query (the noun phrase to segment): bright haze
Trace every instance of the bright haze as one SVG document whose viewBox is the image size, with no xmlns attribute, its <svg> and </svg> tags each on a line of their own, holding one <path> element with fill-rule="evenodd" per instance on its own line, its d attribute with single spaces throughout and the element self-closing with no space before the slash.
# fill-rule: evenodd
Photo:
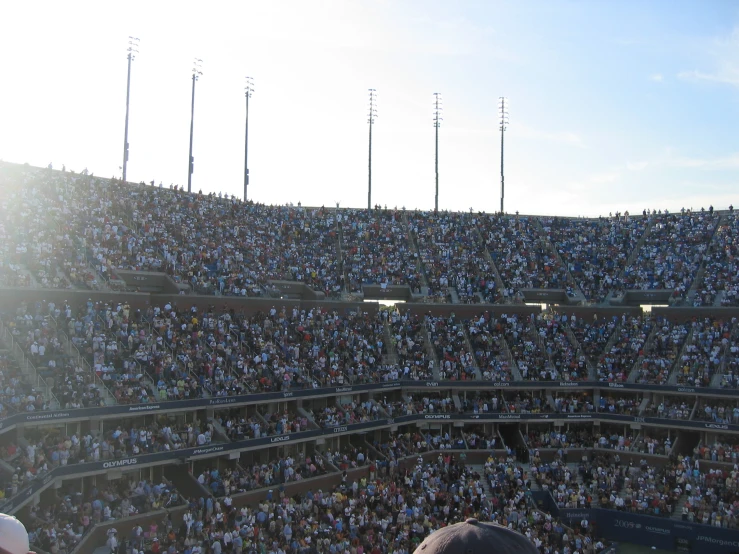
<svg viewBox="0 0 739 554">
<path fill-rule="evenodd" d="M 439 141 L 440 209 L 496 211 L 500 203 L 500 136 L 497 109 L 498 96 L 509 98 L 510 123 L 505 138 L 506 212 L 595 216 L 626 210 L 725 207 L 737 201 L 739 169 L 739 3 L 731 1 L 508 1 L 280 1 L 253 2 L 13 2 L 4 7 L 0 99 L 0 158 L 7 161 L 90 171 L 105 177 L 121 175 L 126 85 L 126 51 L 129 34 L 141 39 L 132 70 L 128 179 L 186 185 L 193 58 L 202 58 L 203 75 L 196 86 L 193 191 L 243 195 L 244 118 L 244 77 L 252 76 L 256 90 L 250 102 L 249 144 L 250 198 L 264 204 L 367 206 L 368 88 L 378 91 L 378 116 L 373 131 L 373 204 L 430 210 L 434 203 L 434 161 L 433 92 L 442 92 L 444 109 Z"/>
</svg>

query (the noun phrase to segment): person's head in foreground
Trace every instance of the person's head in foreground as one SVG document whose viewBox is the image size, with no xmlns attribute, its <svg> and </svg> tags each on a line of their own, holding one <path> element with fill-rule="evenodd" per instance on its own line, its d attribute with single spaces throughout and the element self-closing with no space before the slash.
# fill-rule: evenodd
<svg viewBox="0 0 739 554">
<path fill-rule="evenodd" d="M 414 554 L 539 554 L 538 550 L 528 538 L 514 531 L 496 524 L 480 522 L 476 519 L 470 518 L 465 521 L 442 528 L 432 533 L 415 549 Z"/>
<path fill-rule="evenodd" d="M 0 554 L 36 554 L 30 551 L 28 534 L 23 524 L 14 517 L 4 514 L 0 514 Z"/>
</svg>

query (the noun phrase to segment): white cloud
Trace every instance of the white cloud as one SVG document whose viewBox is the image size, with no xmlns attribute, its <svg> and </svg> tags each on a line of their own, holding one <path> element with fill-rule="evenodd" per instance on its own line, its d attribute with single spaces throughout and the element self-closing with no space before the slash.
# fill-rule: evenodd
<svg viewBox="0 0 739 554">
<path fill-rule="evenodd" d="M 649 164 L 647 161 L 642 161 L 638 162 L 627 162 L 627 169 L 630 171 L 640 171 L 645 169 Z"/>
<path fill-rule="evenodd" d="M 728 37 L 721 37 L 714 40 L 706 53 L 713 68 L 709 70 L 699 69 L 680 71 L 677 76 L 683 80 L 697 82 L 709 82 L 739 87 L 739 27 L 736 27 Z"/>
<path fill-rule="evenodd" d="M 739 153 L 735 153 L 727 156 L 715 158 L 676 158 L 667 160 L 666 164 L 674 167 L 687 168 L 693 168 L 711 170 L 718 170 L 739 169 Z"/>
<path fill-rule="evenodd" d="M 739 70 L 734 70 L 730 68 L 728 71 L 721 71 L 714 73 L 706 73 L 699 71 L 686 71 L 678 73 L 678 78 L 689 81 L 705 81 L 723 84 L 727 84 L 739 87 Z"/>
<path fill-rule="evenodd" d="M 650 75 L 650 80 L 654 82 L 663 82 L 664 78 L 662 74 L 658 73 L 657 73 Z"/>
</svg>

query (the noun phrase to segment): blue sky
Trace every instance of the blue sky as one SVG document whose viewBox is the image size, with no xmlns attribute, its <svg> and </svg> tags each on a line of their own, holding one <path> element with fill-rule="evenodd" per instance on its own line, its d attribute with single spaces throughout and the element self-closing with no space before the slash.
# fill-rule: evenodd
<svg viewBox="0 0 739 554">
<path fill-rule="evenodd" d="M 739 158 L 739 4 L 732 1 L 584 1 L 467 2 L 366 0 L 207 3 L 130 1 L 114 10 L 102 3 L 15 3 L 9 10 L 0 46 L 6 54 L 0 101 L 0 159 L 84 169 L 106 176 L 120 175 L 124 121 L 127 36 L 140 37 L 140 52 L 132 68 L 129 179 L 186 184 L 192 58 L 202 58 L 204 75 L 197 85 L 196 100 L 193 189 L 241 195 L 243 173 L 244 75 L 256 81 L 250 116 L 250 197 L 261 202 L 365 207 L 367 194 L 367 88 L 377 88 L 379 97 L 373 156 L 373 202 L 422 209 L 434 207 L 433 91 L 444 94 L 444 120 L 440 134 L 440 208 L 494 211 L 499 205 L 500 134 L 497 130 L 497 97 L 510 98 L 510 125 L 506 135 L 506 211 L 537 214 L 594 215 L 645 208 L 724 207 L 736 202 Z"/>
</svg>

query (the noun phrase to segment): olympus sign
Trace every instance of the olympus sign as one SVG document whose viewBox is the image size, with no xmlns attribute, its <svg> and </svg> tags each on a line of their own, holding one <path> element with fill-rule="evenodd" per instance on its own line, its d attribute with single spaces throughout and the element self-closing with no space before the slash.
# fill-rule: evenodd
<svg viewBox="0 0 739 554">
<path fill-rule="evenodd" d="M 137 464 L 137 458 L 130 458 L 128 459 L 124 459 L 107 462 L 103 462 L 103 468 L 107 469 L 111 468 L 115 468 L 129 466 Z"/>
<path fill-rule="evenodd" d="M 495 387 L 509 387 L 510 385 L 510 383 L 506 382 L 497 382 L 492 384 Z"/>
<path fill-rule="evenodd" d="M 450 419 L 451 417 L 451 415 L 424 415 L 425 419 Z"/>
</svg>

